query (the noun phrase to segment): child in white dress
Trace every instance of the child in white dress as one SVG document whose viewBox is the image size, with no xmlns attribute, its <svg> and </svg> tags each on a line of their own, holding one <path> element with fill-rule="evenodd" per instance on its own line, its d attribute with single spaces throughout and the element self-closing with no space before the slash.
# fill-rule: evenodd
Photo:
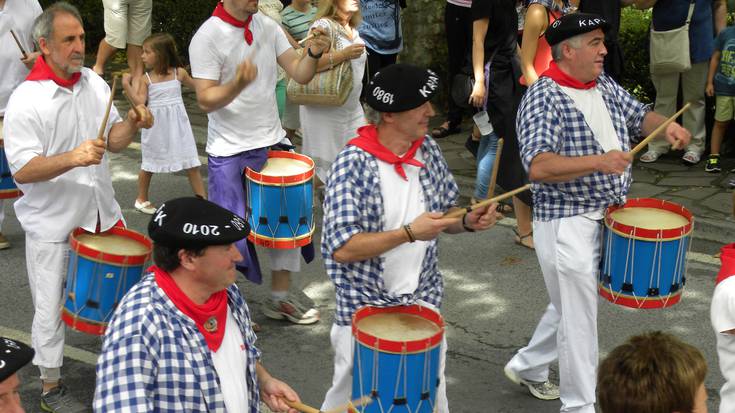
<svg viewBox="0 0 735 413">
<path fill-rule="evenodd" d="M 189 119 L 182 100 L 181 84 L 194 89 L 193 80 L 183 67 L 178 56 L 174 39 L 168 33 L 156 33 L 146 39 L 143 44 L 142 60 L 148 71 L 139 86 L 137 92 L 133 93 L 128 75 L 123 77 L 123 86 L 135 104 L 146 103 L 154 118 L 153 128 L 143 130 L 141 138 L 142 161 L 138 182 L 138 193 L 134 206 L 138 211 L 152 215 L 156 209 L 147 198 L 153 173 L 168 173 L 186 170 L 191 187 L 196 195 L 207 198 L 199 169 L 200 163 Z"/>
</svg>

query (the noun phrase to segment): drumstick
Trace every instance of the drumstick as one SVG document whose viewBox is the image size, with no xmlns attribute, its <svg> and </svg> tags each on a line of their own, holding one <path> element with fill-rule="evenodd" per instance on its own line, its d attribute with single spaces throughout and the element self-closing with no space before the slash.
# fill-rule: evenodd
<svg viewBox="0 0 735 413">
<path fill-rule="evenodd" d="M 144 117 L 143 116 L 137 107 L 125 90 L 123 90 L 122 93 L 126 99 L 130 106 L 135 112 L 140 120 Z"/>
<path fill-rule="evenodd" d="M 442 218 L 458 218 L 462 216 L 466 213 L 470 212 L 478 208 L 482 208 L 491 204 L 511 197 L 517 194 L 525 191 L 531 188 L 530 183 L 505 193 L 489 199 L 481 201 L 473 205 L 446 213 Z"/>
<path fill-rule="evenodd" d="M 361 406 L 371 403 L 372 399 L 368 396 L 365 396 L 343 405 L 326 411 L 322 411 L 307 405 L 299 402 L 290 401 L 284 398 L 282 399 L 289 407 L 294 408 L 304 413 L 344 413 L 348 409 L 352 407 Z"/>
<path fill-rule="evenodd" d="M 321 34 L 318 32 L 313 32 L 311 33 L 303 39 L 299 41 L 298 42 L 299 45 L 303 45 L 303 43 Z"/>
<path fill-rule="evenodd" d="M 633 156 L 642 149 L 654 138 L 665 128 L 671 123 L 677 119 L 682 113 L 689 109 L 691 103 L 688 103 L 672 116 L 665 121 L 660 125 L 650 134 L 643 140 L 634 147 L 630 152 L 631 156 Z"/>
<path fill-rule="evenodd" d="M 17 36 L 11 28 L 10 32 L 16 43 L 22 54 L 24 60 L 27 59 L 27 54 L 25 50 L 19 40 Z"/>
<path fill-rule="evenodd" d="M 105 131 L 112 105 L 116 87 L 117 83 L 117 76 L 114 76 L 112 85 L 110 95 L 103 120 L 98 133 L 98 139 L 106 141 L 105 142 L 107 145 L 107 141 L 104 136 Z"/>
<path fill-rule="evenodd" d="M 490 181 L 488 188 L 488 194 L 487 198 L 493 198 L 496 184 L 497 175 L 499 168 L 500 159 L 502 152 L 504 140 L 503 138 L 499 138 L 497 144 L 497 148 L 491 176 Z"/>
</svg>

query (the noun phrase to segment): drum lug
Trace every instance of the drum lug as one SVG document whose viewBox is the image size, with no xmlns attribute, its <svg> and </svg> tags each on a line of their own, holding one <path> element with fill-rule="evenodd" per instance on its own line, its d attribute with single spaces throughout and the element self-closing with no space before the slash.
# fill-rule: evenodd
<svg viewBox="0 0 735 413">
<path fill-rule="evenodd" d="M 603 279 L 603 283 L 609 285 L 613 282 L 612 281 L 611 275 L 607 274 L 604 274 L 602 278 Z"/>
<path fill-rule="evenodd" d="M 680 289 L 680 285 L 679 283 L 675 283 L 673 284 L 672 284 L 670 289 L 670 293 L 674 293 L 678 291 Z"/>
<path fill-rule="evenodd" d="M 99 303 L 95 301 L 91 300 L 87 300 L 86 302 L 86 306 L 91 308 L 98 309 L 99 307 Z"/>
<path fill-rule="evenodd" d="M 406 397 L 402 397 L 400 398 L 394 398 L 393 401 L 393 405 L 397 405 L 395 406 L 402 405 L 406 405 L 407 403 L 407 399 Z"/>
<path fill-rule="evenodd" d="M 268 225 L 268 221 L 267 217 L 264 216 L 259 218 L 259 224 L 267 226 Z"/>
<path fill-rule="evenodd" d="M 623 292 L 627 292 L 629 293 L 633 292 L 634 288 L 632 283 L 623 283 L 621 288 Z"/>
<path fill-rule="evenodd" d="M 686 283 L 686 277 L 683 276 L 682 279 L 681 285 L 684 286 Z"/>
<path fill-rule="evenodd" d="M 374 400 L 375 399 L 379 398 L 379 394 L 377 390 L 372 390 L 371 392 L 371 396 Z"/>
<path fill-rule="evenodd" d="M 307 217 L 300 217 L 299 220 L 299 224 L 302 225 L 307 225 L 308 221 L 307 222 Z"/>
<path fill-rule="evenodd" d="M 421 395 L 421 400 L 428 400 L 430 397 L 430 393 L 428 392 L 422 392 Z"/>
<path fill-rule="evenodd" d="M 659 296 L 660 294 L 659 288 L 649 288 L 647 294 L 650 297 L 655 296 Z"/>
<path fill-rule="evenodd" d="M 279 216 L 279 223 L 288 224 L 289 222 L 288 216 L 284 215 L 280 215 L 282 216 Z"/>
</svg>

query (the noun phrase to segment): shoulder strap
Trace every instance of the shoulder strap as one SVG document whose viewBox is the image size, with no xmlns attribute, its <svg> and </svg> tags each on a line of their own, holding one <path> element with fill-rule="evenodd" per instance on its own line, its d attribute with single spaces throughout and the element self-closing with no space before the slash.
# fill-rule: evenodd
<svg viewBox="0 0 735 413">
<path fill-rule="evenodd" d="M 153 83 L 150 77 L 148 72 L 145 72 L 145 74 L 148 80 L 149 84 L 152 84 Z"/>
<path fill-rule="evenodd" d="M 685 22 L 685 25 L 689 26 L 692 17 L 695 6 L 695 0 L 691 0 L 688 12 L 687 18 Z"/>
</svg>

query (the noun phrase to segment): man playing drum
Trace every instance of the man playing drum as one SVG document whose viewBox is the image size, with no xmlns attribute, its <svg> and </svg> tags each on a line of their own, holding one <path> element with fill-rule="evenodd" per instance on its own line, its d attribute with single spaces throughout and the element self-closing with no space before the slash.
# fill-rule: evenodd
<svg viewBox="0 0 735 413">
<path fill-rule="evenodd" d="M 351 397 L 353 362 L 351 318 L 356 310 L 367 305 L 384 307 L 419 303 L 440 309 L 443 293 L 443 279 L 438 269 L 437 238 L 440 232 L 455 233 L 486 229 L 494 225 L 498 216 L 495 204 L 474 210 L 461 218 L 443 218 L 443 213 L 455 207 L 459 195 L 458 188 L 435 141 L 427 135 L 429 119 L 436 113 L 429 101 L 439 88 L 439 77 L 432 71 L 405 64 L 396 64 L 384 68 L 373 77 L 366 89 L 366 104 L 376 112 L 369 117 L 372 124 L 358 129 L 358 134 L 336 158 L 326 182 L 322 246 L 326 269 L 336 288 L 336 313 L 331 332 L 331 341 L 335 354 L 333 382 L 322 407 L 322 411 L 344 403 Z M 446 348 L 443 342 L 436 404 L 440 413 L 448 413 L 448 407 L 443 370 Z"/>
<path fill-rule="evenodd" d="M 205 21 L 194 36 L 190 45 L 190 58 L 199 106 L 208 113 L 209 123 L 207 144 L 210 200 L 242 216 L 246 216 L 247 199 L 243 186 L 243 172 L 247 167 L 259 172 L 267 160 L 269 148 L 280 143 L 286 135 L 280 123 L 276 101 L 277 64 L 281 66 L 289 76 L 300 82 L 308 82 L 315 74 L 318 59 L 329 45 L 328 36 L 318 36 L 307 43 L 305 56 L 301 57 L 291 48 L 282 28 L 274 21 L 258 12 L 258 0 L 225 0 L 217 5 L 212 17 Z M 277 319 L 285 319 L 298 324 L 310 324 L 319 321 L 318 310 L 306 306 L 288 294 L 290 283 L 290 273 L 300 271 L 299 249 L 269 249 L 272 269 L 271 299 L 264 303 L 263 310 L 266 316 Z M 254 246 L 244 239 L 236 243 L 244 259 L 237 267 L 250 281 L 261 283 L 261 274 Z M 307 262 L 313 260 L 313 247 L 310 243 L 304 250 Z"/>
<path fill-rule="evenodd" d="M 667 119 L 636 100 L 602 71 L 605 54 L 604 34 L 608 23 L 597 15 L 576 12 L 562 17 L 547 30 L 546 38 L 551 46 L 554 62 L 538 81 L 531 86 L 523 98 L 517 120 L 521 157 L 533 183 L 534 209 L 534 239 L 537 255 L 551 302 L 542 317 L 529 344 L 518 352 L 505 367 L 505 375 L 515 383 L 528 387 L 534 396 L 548 400 L 562 397 L 562 411 L 594 412 L 595 394 L 595 376 L 598 359 L 597 328 L 597 276 L 600 260 L 601 222 L 606 207 L 624 202 L 631 180 L 630 137 L 651 133 Z M 674 122 L 665 128 L 665 138 L 674 145 L 686 145 L 691 134 Z M 549 364 L 559 358 L 560 389 L 548 381 Z"/>
<path fill-rule="evenodd" d="M 126 147 L 140 128 L 152 126 L 152 117 L 143 104 L 136 108 L 143 118 L 131 109 L 126 120 L 121 119 L 116 109 L 112 108 L 105 131 L 106 141 L 96 138 L 105 113 L 110 91 L 104 80 L 83 66 L 85 34 L 77 8 L 61 1 L 49 7 L 36 20 L 32 33 L 42 53 L 27 78 L 11 95 L 5 115 L 4 129 L 5 147 L 11 171 L 24 195 L 14 205 L 17 216 L 25 232 L 27 270 L 34 304 L 34 315 L 31 332 L 35 355 L 32 363 L 40 367 L 43 392 L 41 399 L 41 410 L 52 412 L 68 412 L 87 411 L 84 406 L 72 399 L 60 382 L 60 368 L 63 360 L 64 330 L 60 317 L 68 245 L 67 238 L 74 228 L 79 227 L 91 232 L 107 230 L 123 218 L 115 198 L 105 151 L 119 152 Z"/>
<path fill-rule="evenodd" d="M 260 363 L 248 307 L 235 282 L 237 276 L 236 263 L 243 259 L 234 243 L 248 235 L 249 227 L 244 219 L 213 203 L 199 198 L 190 197 L 171 200 L 160 206 L 149 223 L 148 232 L 154 242 L 153 253 L 154 266 L 128 293 L 118 307 L 108 327 L 98 364 L 94 408 L 97 412 L 229 412 L 258 413 L 261 395 L 271 410 L 297 413 L 282 400 L 299 401 L 298 395 L 286 384 L 272 377 Z"/>
<path fill-rule="evenodd" d="M 3 119 L 8 100 L 12 92 L 23 80 L 28 73 L 39 53 L 33 51 L 33 45 L 31 33 L 34 19 L 43 12 L 37 0 L 10 1 L 0 0 L 0 151 L 2 151 L 3 143 Z M 4 201 L 0 198 L 0 249 L 10 248 L 10 243 L 1 232 L 4 219 Z M 25 51 L 25 56 L 15 42 L 14 35 Z M 0 165 L 0 172 L 5 173 L 10 172 L 4 169 L 4 165 Z M 13 179 L 2 176 L 0 180 Z"/>
</svg>

